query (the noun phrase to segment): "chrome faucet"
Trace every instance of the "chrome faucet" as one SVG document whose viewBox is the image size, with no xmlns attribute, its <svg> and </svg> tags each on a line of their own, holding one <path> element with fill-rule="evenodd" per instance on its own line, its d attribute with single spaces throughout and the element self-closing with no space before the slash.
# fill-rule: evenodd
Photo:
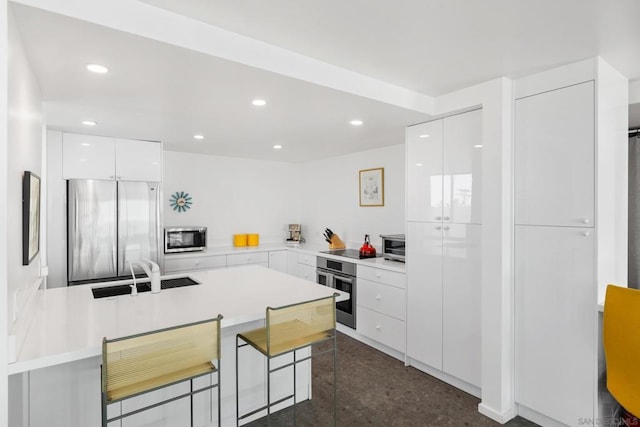
<svg viewBox="0 0 640 427">
<path fill-rule="evenodd" d="M 146 259 L 141 259 L 136 261 L 130 261 L 129 265 L 132 275 L 133 280 L 132 289 L 131 296 L 137 296 L 137 288 L 136 279 L 133 268 L 133 265 L 139 265 L 144 271 L 150 279 L 151 283 L 151 293 L 158 293 L 161 291 L 160 270 L 158 264 L 150 260 Z"/>
</svg>

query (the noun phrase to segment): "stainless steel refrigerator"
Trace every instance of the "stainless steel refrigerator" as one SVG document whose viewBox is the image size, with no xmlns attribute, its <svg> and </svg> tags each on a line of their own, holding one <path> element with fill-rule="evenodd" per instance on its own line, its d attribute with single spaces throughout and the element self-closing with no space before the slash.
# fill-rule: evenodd
<svg viewBox="0 0 640 427">
<path fill-rule="evenodd" d="M 158 263 L 160 242 L 159 235 L 159 208 L 160 192 L 159 183 L 153 182 L 110 181 L 92 180 L 68 180 L 67 185 L 68 256 L 67 276 L 69 285 L 85 283 L 96 280 L 131 276 L 128 261 L 135 261 L 144 257 Z M 142 273 L 138 266 L 136 273 Z"/>
</svg>

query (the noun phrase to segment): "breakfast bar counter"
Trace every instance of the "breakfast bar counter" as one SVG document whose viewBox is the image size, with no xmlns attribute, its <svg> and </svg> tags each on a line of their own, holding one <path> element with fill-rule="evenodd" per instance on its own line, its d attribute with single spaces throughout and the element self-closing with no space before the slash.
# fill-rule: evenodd
<svg viewBox="0 0 640 427">
<path fill-rule="evenodd" d="M 15 361 L 7 367 L 14 377 L 21 376 L 28 389 L 28 406 L 31 426 L 75 426 L 98 425 L 100 418 L 100 379 L 101 347 L 103 337 L 116 338 L 212 318 L 222 313 L 222 356 L 220 361 L 223 425 L 235 425 L 235 333 L 264 326 L 266 307 L 276 307 L 331 296 L 336 290 L 258 265 L 251 265 L 225 269 L 195 272 L 185 274 L 201 283 L 195 285 L 163 290 L 155 295 L 149 292 L 106 298 L 94 299 L 91 288 L 106 285 L 96 284 L 46 290 L 38 299 L 32 322 Z M 246 377 L 240 384 L 245 401 L 252 405 L 259 405 L 264 396 L 264 359 L 249 360 L 244 355 L 240 362 Z M 159 422 L 169 425 L 183 422 L 182 414 L 190 412 L 183 407 L 159 408 L 131 425 L 154 425 Z M 311 375 L 309 363 L 298 372 L 296 389 L 301 399 L 309 398 Z M 204 399 L 194 413 L 198 425 L 208 425 L 216 410 L 209 400 Z M 292 379 L 285 379 L 275 386 L 277 391 L 291 389 Z M 338 300 L 345 300 L 349 296 L 339 292 Z"/>
</svg>

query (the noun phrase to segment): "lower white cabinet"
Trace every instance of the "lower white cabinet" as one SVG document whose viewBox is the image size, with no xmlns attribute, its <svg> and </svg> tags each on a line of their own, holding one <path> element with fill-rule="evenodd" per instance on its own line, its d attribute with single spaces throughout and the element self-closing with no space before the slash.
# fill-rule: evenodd
<svg viewBox="0 0 640 427">
<path fill-rule="evenodd" d="M 408 271 L 407 308 L 407 354 L 410 358 L 446 373 L 476 387 L 481 387 L 481 333 L 480 329 L 481 313 L 481 224 L 466 224 L 409 222 L 407 240 L 407 267 Z"/>
<path fill-rule="evenodd" d="M 316 283 L 316 273 L 317 259 L 315 255 L 304 253 L 297 253 L 297 263 L 295 275 L 306 280 Z"/>
<path fill-rule="evenodd" d="M 285 248 L 285 250 L 269 251 L 268 256 L 268 268 L 276 270 L 284 273 L 288 273 L 288 252 Z"/>
<path fill-rule="evenodd" d="M 179 272 L 197 270 L 202 270 L 220 268 L 225 268 L 227 264 L 226 255 L 199 256 L 195 257 L 182 257 L 179 255 L 171 256 L 165 256 L 164 263 L 164 273 L 169 274 Z"/>
<path fill-rule="evenodd" d="M 585 228 L 542 226 L 515 226 L 515 399 L 517 403 L 568 425 L 575 425 L 578 419 L 592 418 L 594 411 L 595 367 L 595 328 L 597 311 L 595 305 L 595 241 L 594 228 Z"/>
<path fill-rule="evenodd" d="M 411 358 L 437 369 L 442 370 L 442 324 L 443 320 L 442 309 L 442 256 L 443 252 L 441 227 L 440 223 L 409 222 L 406 239 L 407 263 L 407 355 Z"/>
<path fill-rule="evenodd" d="M 358 265 L 357 270 L 357 316 L 356 327 L 357 332 L 365 336 L 402 353 L 405 353 L 405 337 L 406 297 L 405 293 L 406 281 L 406 274 L 372 267 Z"/>
<path fill-rule="evenodd" d="M 258 264 L 263 265 L 269 267 L 269 259 L 268 252 L 252 252 L 248 253 L 228 254 L 226 261 L 228 267 L 242 265 L 254 264 Z"/>
</svg>

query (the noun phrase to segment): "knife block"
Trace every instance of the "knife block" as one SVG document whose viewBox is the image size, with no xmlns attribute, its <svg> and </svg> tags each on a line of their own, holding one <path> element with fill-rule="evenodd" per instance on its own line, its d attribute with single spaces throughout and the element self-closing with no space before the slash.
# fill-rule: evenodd
<svg viewBox="0 0 640 427">
<path fill-rule="evenodd" d="M 329 245 L 329 249 L 345 249 L 346 247 L 343 241 L 335 234 L 330 238 L 331 242 Z"/>
</svg>

